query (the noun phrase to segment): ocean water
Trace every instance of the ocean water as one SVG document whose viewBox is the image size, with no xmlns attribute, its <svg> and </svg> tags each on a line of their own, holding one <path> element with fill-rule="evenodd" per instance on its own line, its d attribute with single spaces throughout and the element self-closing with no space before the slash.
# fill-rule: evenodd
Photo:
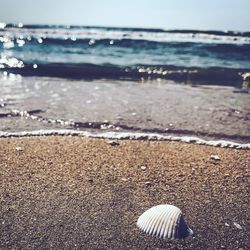
<svg viewBox="0 0 250 250">
<path fill-rule="evenodd" d="M 231 139 L 247 142 L 250 137 L 250 111 L 249 92 L 250 70 L 250 32 L 181 30 L 141 29 L 100 27 L 5 24 L 1 23 L 0 31 L 0 131 L 19 131 L 39 129 L 77 129 L 137 131 L 178 134 L 183 135 L 197 135 L 206 137 Z"/>
<path fill-rule="evenodd" d="M 230 32 L 183 30 L 170 31 L 151 29 L 111 28 L 68 26 L 9 25 L 3 26 L 0 32 L 0 68 L 5 71 L 20 74 L 26 76 L 52 76 L 68 78 L 103 79 L 149 79 L 171 79 L 179 81 L 186 81 L 190 80 L 202 83 L 231 84 L 235 85 L 241 83 L 244 76 L 250 69 L 250 32 Z"/>
</svg>

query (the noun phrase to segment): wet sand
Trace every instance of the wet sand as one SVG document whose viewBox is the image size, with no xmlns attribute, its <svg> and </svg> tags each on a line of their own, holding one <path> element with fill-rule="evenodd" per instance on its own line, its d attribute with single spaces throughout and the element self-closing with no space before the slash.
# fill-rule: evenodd
<svg viewBox="0 0 250 250">
<path fill-rule="evenodd" d="M 248 92 L 243 92 L 238 88 L 222 86 L 195 85 L 191 82 L 187 84 L 180 84 L 170 81 L 145 81 L 89 80 L 76 80 L 41 77 L 21 77 L 12 79 L 0 77 L 1 86 L 0 97 L 0 131 L 27 131 L 41 129 L 77 129 L 84 130 L 89 129 L 106 130 L 133 131 L 166 133 L 174 135 L 189 135 L 202 137 L 210 139 L 222 139 L 245 143 L 250 141 L 250 100 Z M 25 111 L 31 115 L 25 115 Z"/>
<path fill-rule="evenodd" d="M 117 146 L 111 146 L 107 140 L 82 138 L 78 137 L 34 137 L 32 138 L 0 138 L 0 249 L 7 249 L 246 249 L 249 245 L 249 234 L 246 227 L 249 222 L 249 204 L 248 181 L 250 161 L 250 151 L 242 150 L 219 148 L 176 142 L 138 141 L 119 141 Z M 184 240 L 158 240 L 144 234 L 136 227 L 136 220 L 141 213 L 152 206 L 164 203 L 175 205 L 182 209 L 186 221 L 195 233 L 195 237 Z M 212 159 L 210 155 L 219 155 L 219 160 Z"/>
</svg>

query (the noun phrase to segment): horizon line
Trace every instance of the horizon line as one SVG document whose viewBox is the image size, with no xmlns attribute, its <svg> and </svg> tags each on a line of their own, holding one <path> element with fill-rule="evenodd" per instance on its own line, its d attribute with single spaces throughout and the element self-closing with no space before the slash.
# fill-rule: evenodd
<svg viewBox="0 0 250 250">
<path fill-rule="evenodd" d="M 154 30 L 162 32 L 169 31 L 192 31 L 213 32 L 221 32 L 225 33 L 232 32 L 236 32 L 245 33 L 250 32 L 250 28 L 249 30 L 243 30 L 217 29 L 205 29 L 185 28 L 172 28 L 152 27 L 146 27 L 138 26 L 130 27 L 132 26 L 114 25 L 97 25 L 91 24 L 93 25 L 85 24 L 73 24 L 53 23 L 35 23 L 16 22 L 6 22 L 0 21 L 0 25 L 1 24 L 6 26 L 4 28 L 9 25 L 13 25 L 13 26 L 21 28 L 20 26 L 56 26 L 75 27 L 81 27 L 92 28 L 90 27 L 97 28 L 102 28 L 127 29 L 148 30 Z"/>
</svg>

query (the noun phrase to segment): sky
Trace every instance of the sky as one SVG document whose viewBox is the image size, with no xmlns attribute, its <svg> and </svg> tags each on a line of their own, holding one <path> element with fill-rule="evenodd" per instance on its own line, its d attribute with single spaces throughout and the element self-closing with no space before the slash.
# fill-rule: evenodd
<svg viewBox="0 0 250 250">
<path fill-rule="evenodd" d="M 0 22 L 12 23 L 37 24 L 55 24 L 78 25 L 110 26 L 115 27 L 135 27 L 152 28 L 175 29 L 190 29 L 213 30 L 225 30 L 250 31 L 250 0 L 42 0 L 38 1 L 34 0 L 0 0 Z"/>
</svg>

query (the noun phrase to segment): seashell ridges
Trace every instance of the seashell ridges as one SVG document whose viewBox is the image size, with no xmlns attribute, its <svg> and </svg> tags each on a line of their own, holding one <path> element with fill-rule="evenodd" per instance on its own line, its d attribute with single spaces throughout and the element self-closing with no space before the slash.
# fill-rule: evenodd
<svg viewBox="0 0 250 250">
<path fill-rule="evenodd" d="M 138 218 L 137 225 L 141 230 L 150 235 L 157 237 L 161 239 L 179 239 L 188 237 L 193 235 L 193 231 L 188 227 L 184 220 L 181 210 L 175 206 L 171 205 L 163 204 L 165 205 L 158 205 L 151 208 L 146 211 Z"/>
</svg>

